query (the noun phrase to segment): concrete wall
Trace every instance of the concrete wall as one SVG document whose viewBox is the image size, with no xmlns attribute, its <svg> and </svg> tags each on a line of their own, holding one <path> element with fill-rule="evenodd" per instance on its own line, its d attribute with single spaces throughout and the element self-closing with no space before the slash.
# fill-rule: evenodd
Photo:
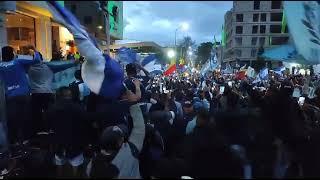
<svg viewBox="0 0 320 180">
<path fill-rule="evenodd" d="M 290 35 L 287 33 L 282 34 L 280 33 L 275 34 L 270 32 L 270 25 L 281 25 L 281 21 L 277 22 L 270 22 L 270 13 L 281 13 L 283 9 L 271 9 L 271 1 L 260 1 L 260 6 L 259 10 L 254 10 L 254 1 L 234 1 L 232 9 L 226 13 L 225 17 L 226 31 L 230 33 L 230 36 L 226 39 L 227 45 L 224 50 L 226 59 L 225 57 L 224 61 L 233 61 L 237 58 L 244 61 L 251 60 L 253 61 L 256 60 L 256 56 L 251 58 L 251 49 L 257 49 L 260 45 L 259 40 L 261 36 L 265 38 L 264 48 L 273 47 L 275 45 L 269 46 L 269 36 L 274 37 L 287 37 Z M 236 22 L 236 14 L 243 14 L 243 22 Z M 236 34 L 236 26 L 243 26 L 243 34 Z M 258 25 L 258 34 L 252 34 L 252 29 L 253 25 Z M 237 37 L 242 37 L 242 45 L 237 45 L 235 39 Z M 241 57 L 236 56 L 234 52 L 235 49 L 242 50 Z M 253 14 L 259 14 L 259 18 L 258 22 L 253 22 Z M 258 38 L 256 45 L 251 45 L 252 36 Z M 261 15 L 262 13 L 266 13 L 266 21 L 264 22 L 260 21 Z M 260 33 L 260 25 L 265 25 L 266 29 L 265 33 Z"/>
</svg>

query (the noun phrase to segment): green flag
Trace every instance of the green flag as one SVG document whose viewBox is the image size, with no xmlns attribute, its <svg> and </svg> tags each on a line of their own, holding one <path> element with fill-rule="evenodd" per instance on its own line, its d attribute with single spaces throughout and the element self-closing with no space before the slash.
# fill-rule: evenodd
<svg viewBox="0 0 320 180">
<path fill-rule="evenodd" d="M 221 35 L 222 41 L 222 45 L 224 48 L 225 44 L 225 40 L 226 42 L 225 36 L 225 32 L 223 24 L 222 26 L 222 37 Z"/>
<path fill-rule="evenodd" d="M 282 34 L 285 33 L 287 23 L 285 15 L 285 14 L 283 11 L 282 19 L 281 32 Z"/>
</svg>

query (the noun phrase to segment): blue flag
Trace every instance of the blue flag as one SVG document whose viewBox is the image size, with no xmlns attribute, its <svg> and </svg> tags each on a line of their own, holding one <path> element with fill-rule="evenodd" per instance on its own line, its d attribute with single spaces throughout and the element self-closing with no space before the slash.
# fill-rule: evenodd
<svg viewBox="0 0 320 180">
<path fill-rule="evenodd" d="M 91 38 L 84 28 L 79 22 L 77 18 L 70 12 L 65 8 L 58 3 L 54 1 L 49 1 L 48 4 L 49 8 L 48 9 L 52 14 L 54 19 L 65 26 L 73 35 L 78 50 L 86 59 L 82 66 L 82 77 L 84 81 L 91 91 L 104 97 L 110 99 L 116 99 L 120 96 L 124 89 L 123 84 L 124 76 L 124 72 L 121 66 L 117 61 L 113 60 L 107 55 L 103 55 L 101 51 L 98 47 L 95 41 L 91 39 Z"/>
<path fill-rule="evenodd" d="M 268 68 L 265 68 L 261 70 L 260 71 L 259 75 L 260 79 L 265 80 L 268 78 Z"/>
<path fill-rule="evenodd" d="M 137 53 L 133 50 L 129 48 L 125 47 L 121 47 L 118 51 L 116 55 L 118 60 L 122 62 L 129 63 L 133 63 L 137 61 Z"/>
</svg>

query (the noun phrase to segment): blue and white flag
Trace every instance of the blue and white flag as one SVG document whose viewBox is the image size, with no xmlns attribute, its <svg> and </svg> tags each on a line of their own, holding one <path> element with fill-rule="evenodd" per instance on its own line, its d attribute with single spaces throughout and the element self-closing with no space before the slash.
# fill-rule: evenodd
<svg viewBox="0 0 320 180">
<path fill-rule="evenodd" d="M 124 72 L 121 66 L 117 61 L 113 60 L 107 55 L 103 55 L 102 51 L 98 47 L 94 40 L 89 36 L 84 27 L 80 24 L 78 20 L 73 14 L 63 7 L 58 3 L 54 1 L 47 1 L 49 7 L 48 9 L 51 13 L 56 21 L 64 25 L 73 35 L 78 50 L 86 59 L 82 66 L 82 77 L 84 81 L 91 91 L 95 93 L 103 96 L 110 99 L 116 99 L 120 96 L 123 91 Z"/>
<path fill-rule="evenodd" d="M 284 5 L 284 11 L 290 33 L 293 39 L 296 48 L 298 52 L 298 54 L 302 55 L 307 62 L 309 62 L 305 64 L 320 64 L 320 5 L 319 1 L 283 1 Z"/>
<path fill-rule="evenodd" d="M 275 73 L 281 76 L 282 76 L 282 72 L 286 70 L 287 69 L 283 66 L 281 67 L 279 67 L 274 70 Z"/>
<path fill-rule="evenodd" d="M 158 60 L 155 54 L 152 54 L 146 57 L 141 61 L 141 65 L 144 66 L 153 61 L 155 61 L 155 64 L 159 63 L 158 62 Z"/>
<path fill-rule="evenodd" d="M 265 80 L 268 78 L 268 68 L 263 68 L 265 69 L 260 70 L 259 77 L 260 79 Z"/>
<path fill-rule="evenodd" d="M 129 64 L 129 63 L 133 63 L 137 62 L 137 53 L 133 50 L 129 48 L 125 47 L 121 47 L 117 52 L 116 55 L 116 59 L 122 63 Z"/>
</svg>

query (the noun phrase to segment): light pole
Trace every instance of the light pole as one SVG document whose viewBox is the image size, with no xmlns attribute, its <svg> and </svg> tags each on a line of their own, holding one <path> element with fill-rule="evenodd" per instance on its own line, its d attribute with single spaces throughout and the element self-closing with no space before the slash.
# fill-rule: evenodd
<svg viewBox="0 0 320 180">
<path fill-rule="evenodd" d="M 177 32 L 180 28 L 184 31 L 187 31 L 189 28 L 189 24 L 185 22 L 183 23 L 181 23 L 177 29 L 175 31 L 175 50 L 177 53 L 177 47 L 176 43 L 177 39 L 176 41 Z"/>
</svg>

